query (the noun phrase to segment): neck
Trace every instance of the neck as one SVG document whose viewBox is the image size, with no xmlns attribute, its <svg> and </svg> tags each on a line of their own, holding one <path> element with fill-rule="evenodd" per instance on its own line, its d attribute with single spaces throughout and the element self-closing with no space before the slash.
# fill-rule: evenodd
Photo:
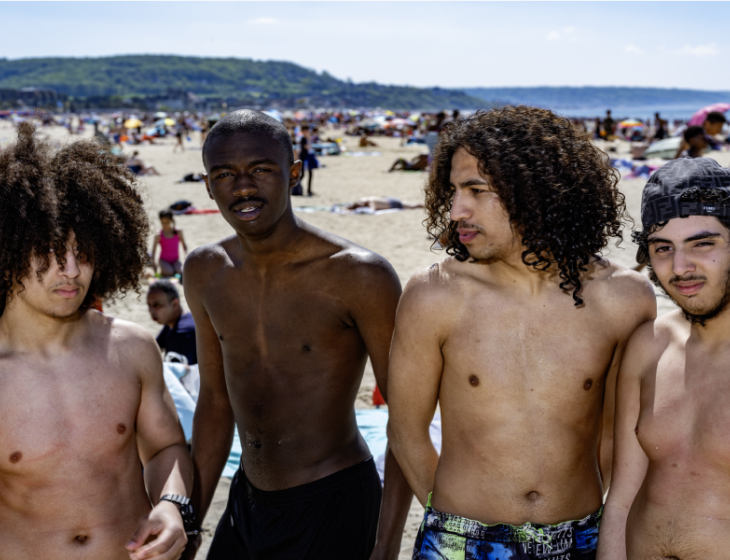
<svg viewBox="0 0 730 560">
<path fill-rule="evenodd" d="M 175 325 L 178 321 L 183 313 L 181 309 L 171 320 L 165 324 L 171 329 L 175 327 Z"/>
<path fill-rule="evenodd" d="M 526 290 L 533 296 L 542 293 L 545 289 L 553 286 L 557 277 L 557 269 L 554 264 L 545 272 L 523 262 L 522 255 L 525 249 L 521 242 L 515 241 L 508 254 L 502 258 L 488 259 L 481 262 L 489 265 L 490 273 L 497 282 L 504 285 L 513 284 L 521 289 Z"/>
<path fill-rule="evenodd" d="M 306 225 L 294 216 L 290 203 L 285 213 L 272 229 L 264 236 L 257 238 L 250 238 L 237 234 L 240 246 L 246 258 L 247 263 L 258 269 L 267 269 L 271 267 L 280 265 L 288 260 L 292 259 L 300 253 L 300 247 L 304 237 Z"/>
<path fill-rule="evenodd" d="M 720 346 L 728 344 L 728 332 L 730 332 L 730 308 L 727 308 L 714 318 L 707 321 L 704 326 L 697 324 L 691 324 L 691 337 L 696 338 L 701 344 L 709 346 Z"/>
<path fill-rule="evenodd" d="M 62 319 L 51 317 L 28 306 L 16 296 L 9 303 L 0 319 L 0 338 L 4 339 L 10 346 L 19 350 L 41 352 L 68 348 L 73 338 L 82 326 L 82 318 L 86 310 L 79 309 L 73 316 Z"/>
</svg>

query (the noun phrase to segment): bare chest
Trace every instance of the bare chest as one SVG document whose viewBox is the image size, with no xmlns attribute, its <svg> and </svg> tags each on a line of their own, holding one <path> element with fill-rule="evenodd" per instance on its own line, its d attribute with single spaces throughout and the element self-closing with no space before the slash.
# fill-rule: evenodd
<svg viewBox="0 0 730 560">
<path fill-rule="evenodd" d="M 613 357 L 617 341 L 609 326 L 592 317 L 585 317 L 578 313 L 561 313 L 550 310 L 519 311 L 514 313 L 498 308 L 491 312 L 488 308 L 478 315 L 473 313 L 463 319 L 449 335 L 443 347 L 445 361 L 444 382 L 456 385 L 462 390 L 480 389 L 503 398 L 524 395 L 550 395 L 550 399 L 558 405 L 563 396 L 570 402 L 578 395 L 602 395 L 606 373 Z"/>
<path fill-rule="evenodd" d="M 0 471 L 19 474 L 39 473 L 52 466 L 60 468 L 70 460 L 73 464 L 95 464 L 101 468 L 134 440 L 136 412 L 139 405 L 140 386 L 133 373 L 98 361 L 73 359 L 54 363 L 35 363 L 24 360 L 0 360 L 0 420 L 4 428 L 0 431 Z"/>
<path fill-rule="evenodd" d="M 697 363 L 687 359 L 684 349 L 671 347 L 661 357 L 654 372 L 644 376 L 641 389 L 641 408 L 636 430 L 639 441 L 648 457 L 654 461 L 670 461 L 672 465 L 702 464 L 727 470 L 727 466 L 730 462 L 730 360 L 730 356 L 709 358 Z"/>
</svg>

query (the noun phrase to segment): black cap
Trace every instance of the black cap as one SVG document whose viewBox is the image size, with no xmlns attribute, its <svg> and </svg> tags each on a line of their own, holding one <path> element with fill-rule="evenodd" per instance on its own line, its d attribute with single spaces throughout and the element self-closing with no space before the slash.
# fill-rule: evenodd
<svg viewBox="0 0 730 560">
<path fill-rule="evenodd" d="M 730 169 L 721 167 L 714 159 L 702 158 L 681 158 L 669 162 L 652 174 L 643 191 L 641 209 L 641 216 L 644 229 L 661 222 L 665 222 L 673 218 L 694 215 L 703 215 L 730 218 Z"/>
</svg>

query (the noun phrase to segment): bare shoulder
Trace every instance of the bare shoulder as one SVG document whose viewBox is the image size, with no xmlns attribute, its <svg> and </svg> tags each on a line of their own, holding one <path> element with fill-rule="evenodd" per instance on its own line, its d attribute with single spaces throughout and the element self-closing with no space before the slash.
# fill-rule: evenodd
<svg viewBox="0 0 730 560">
<path fill-rule="evenodd" d="M 93 310 L 88 310 L 85 317 L 90 324 L 94 337 L 103 337 L 105 344 L 114 349 L 114 352 L 125 365 L 125 369 L 133 369 L 141 373 L 149 371 L 161 361 L 159 348 L 153 336 L 144 328 L 132 322 L 108 316 Z M 128 368 L 131 364 L 134 368 Z"/>
<path fill-rule="evenodd" d="M 463 300 L 463 285 L 464 275 L 460 265 L 454 258 L 450 257 L 439 263 L 435 263 L 413 275 L 407 284 L 402 299 L 401 306 L 415 310 L 429 311 L 434 314 L 443 315 L 447 310 L 456 308 L 458 303 Z"/>
<path fill-rule="evenodd" d="M 191 251 L 185 260 L 183 273 L 186 279 L 186 285 L 188 279 L 201 280 L 212 275 L 222 267 L 232 263 L 231 254 L 235 249 L 236 237 L 237 236 L 233 235 L 220 241 L 198 247 Z"/>
<path fill-rule="evenodd" d="M 656 314 L 656 296 L 651 282 L 642 274 L 611 262 L 604 258 L 599 260 L 592 264 L 588 274 L 588 280 L 585 293 L 585 299 L 588 304 L 592 297 L 596 297 L 599 303 L 607 312 L 622 316 L 629 311 L 632 316 L 635 312 L 643 316 L 650 312 L 652 319 Z"/>
<path fill-rule="evenodd" d="M 645 371 L 655 365 L 672 341 L 681 337 L 687 332 L 688 328 L 679 310 L 645 322 L 635 329 L 628 341 L 625 355 L 637 366 L 635 371 Z"/>
</svg>

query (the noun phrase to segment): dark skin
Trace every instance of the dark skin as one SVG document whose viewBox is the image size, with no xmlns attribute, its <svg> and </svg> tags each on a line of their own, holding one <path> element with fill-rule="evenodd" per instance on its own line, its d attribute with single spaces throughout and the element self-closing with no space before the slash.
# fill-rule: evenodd
<svg viewBox="0 0 730 560">
<path fill-rule="evenodd" d="M 242 441 L 242 465 L 253 486 L 268 491 L 295 487 L 324 477 L 368 459 L 371 455 L 355 423 L 354 402 L 369 355 L 382 393 L 386 396 L 388 356 L 401 287 L 394 270 L 383 258 L 334 235 L 318 230 L 294 217 L 288 192 L 301 178 L 301 161 L 291 163 L 284 147 L 266 135 L 240 132 L 209 145 L 205 153 L 207 190 L 236 234 L 222 241 L 196 250 L 188 257 L 184 270 L 186 297 L 196 323 L 201 386 L 194 423 L 193 452 L 196 480 L 193 499 L 201 521 L 209 506 L 230 448 L 235 421 Z M 372 558 L 396 558 L 412 494 L 400 469 L 389 452 L 386 462 L 386 480 L 377 542 Z"/>
</svg>

